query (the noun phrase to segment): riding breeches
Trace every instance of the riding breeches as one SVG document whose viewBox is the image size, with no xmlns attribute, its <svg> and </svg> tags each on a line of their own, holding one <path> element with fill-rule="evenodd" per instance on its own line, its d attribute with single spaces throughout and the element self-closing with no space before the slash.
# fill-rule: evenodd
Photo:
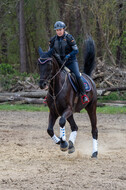
<svg viewBox="0 0 126 190">
<path fill-rule="evenodd" d="M 70 68 L 70 71 L 74 73 L 78 81 L 79 78 L 81 78 L 79 70 L 79 68 L 77 60 L 72 60 L 67 64 L 66 65 L 66 66 L 69 70 Z"/>
</svg>

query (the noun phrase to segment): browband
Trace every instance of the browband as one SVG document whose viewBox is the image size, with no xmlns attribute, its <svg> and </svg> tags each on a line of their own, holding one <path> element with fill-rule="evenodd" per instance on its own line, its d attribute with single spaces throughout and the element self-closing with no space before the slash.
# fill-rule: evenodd
<svg viewBox="0 0 126 190">
<path fill-rule="evenodd" d="M 40 64 L 44 64 L 48 61 L 52 61 L 52 58 L 39 58 L 38 60 Z"/>
</svg>

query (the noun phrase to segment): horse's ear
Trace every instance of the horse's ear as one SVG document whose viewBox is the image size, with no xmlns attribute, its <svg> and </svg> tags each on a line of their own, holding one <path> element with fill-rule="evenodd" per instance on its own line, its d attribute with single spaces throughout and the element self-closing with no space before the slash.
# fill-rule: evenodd
<svg viewBox="0 0 126 190">
<path fill-rule="evenodd" d="M 41 47 L 40 48 L 39 46 L 38 51 L 41 58 L 43 54 L 44 53 Z"/>
</svg>

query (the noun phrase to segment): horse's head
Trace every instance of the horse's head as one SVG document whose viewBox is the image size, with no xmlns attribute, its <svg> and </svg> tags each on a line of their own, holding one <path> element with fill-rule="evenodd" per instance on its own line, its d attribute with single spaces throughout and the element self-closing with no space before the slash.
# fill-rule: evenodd
<svg viewBox="0 0 126 190">
<path fill-rule="evenodd" d="M 39 70 L 40 76 L 39 86 L 41 89 L 45 89 L 48 83 L 52 76 L 52 58 L 39 58 L 38 61 Z"/>
<path fill-rule="evenodd" d="M 50 80 L 54 78 L 51 77 L 55 77 L 52 75 L 55 75 L 55 71 L 56 73 L 58 69 L 59 71 L 59 64 L 62 64 L 60 58 L 61 57 L 57 54 L 53 52 L 53 56 L 52 57 L 54 58 L 51 58 L 51 50 L 50 50 L 47 52 L 43 52 L 40 46 L 38 50 L 39 51 L 40 59 L 39 57 L 38 61 L 40 76 L 40 80 L 39 85 L 41 89 L 44 89 L 47 85 Z"/>
</svg>

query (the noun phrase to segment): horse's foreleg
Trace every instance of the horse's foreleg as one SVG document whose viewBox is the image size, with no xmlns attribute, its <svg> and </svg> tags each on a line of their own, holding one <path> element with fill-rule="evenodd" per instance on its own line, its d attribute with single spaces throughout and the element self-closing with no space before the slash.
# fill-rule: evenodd
<svg viewBox="0 0 126 190">
<path fill-rule="evenodd" d="M 49 118 L 49 122 L 47 132 L 50 136 L 54 142 L 54 143 L 59 144 L 60 144 L 60 140 L 54 133 L 53 127 L 54 127 L 55 122 L 57 118 L 58 117 L 52 114 L 51 113 L 50 111 Z"/>
<path fill-rule="evenodd" d="M 69 144 L 68 153 L 73 153 L 75 150 L 74 144 L 76 139 L 78 128 L 73 117 L 73 115 L 71 115 L 67 120 L 69 123 L 71 127 L 71 131 L 72 131 L 69 138 Z"/>
<path fill-rule="evenodd" d="M 72 112 L 70 108 L 69 108 L 65 110 L 62 115 L 59 121 L 60 129 L 60 137 L 61 141 L 60 144 L 60 148 L 63 152 L 64 151 L 68 150 L 68 142 L 67 144 L 66 139 L 65 126 L 66 120 L 71 114 L 72 116 Z"/>
<path fill-rule="evenodd" d="M 93 149 L 92 158 L 95 157 L 97 157 L 98 151 L 98 141 L 97 143 L 98 137 L 98 133 L 97 124 L 96 109 L 96 103 L 92 103 L 91 105 L 86 107 L 86 111 L 87 110 L 91 123 L 92 129 L 91 133 L 92 131 L 93 143 Z"/>
</svg>

